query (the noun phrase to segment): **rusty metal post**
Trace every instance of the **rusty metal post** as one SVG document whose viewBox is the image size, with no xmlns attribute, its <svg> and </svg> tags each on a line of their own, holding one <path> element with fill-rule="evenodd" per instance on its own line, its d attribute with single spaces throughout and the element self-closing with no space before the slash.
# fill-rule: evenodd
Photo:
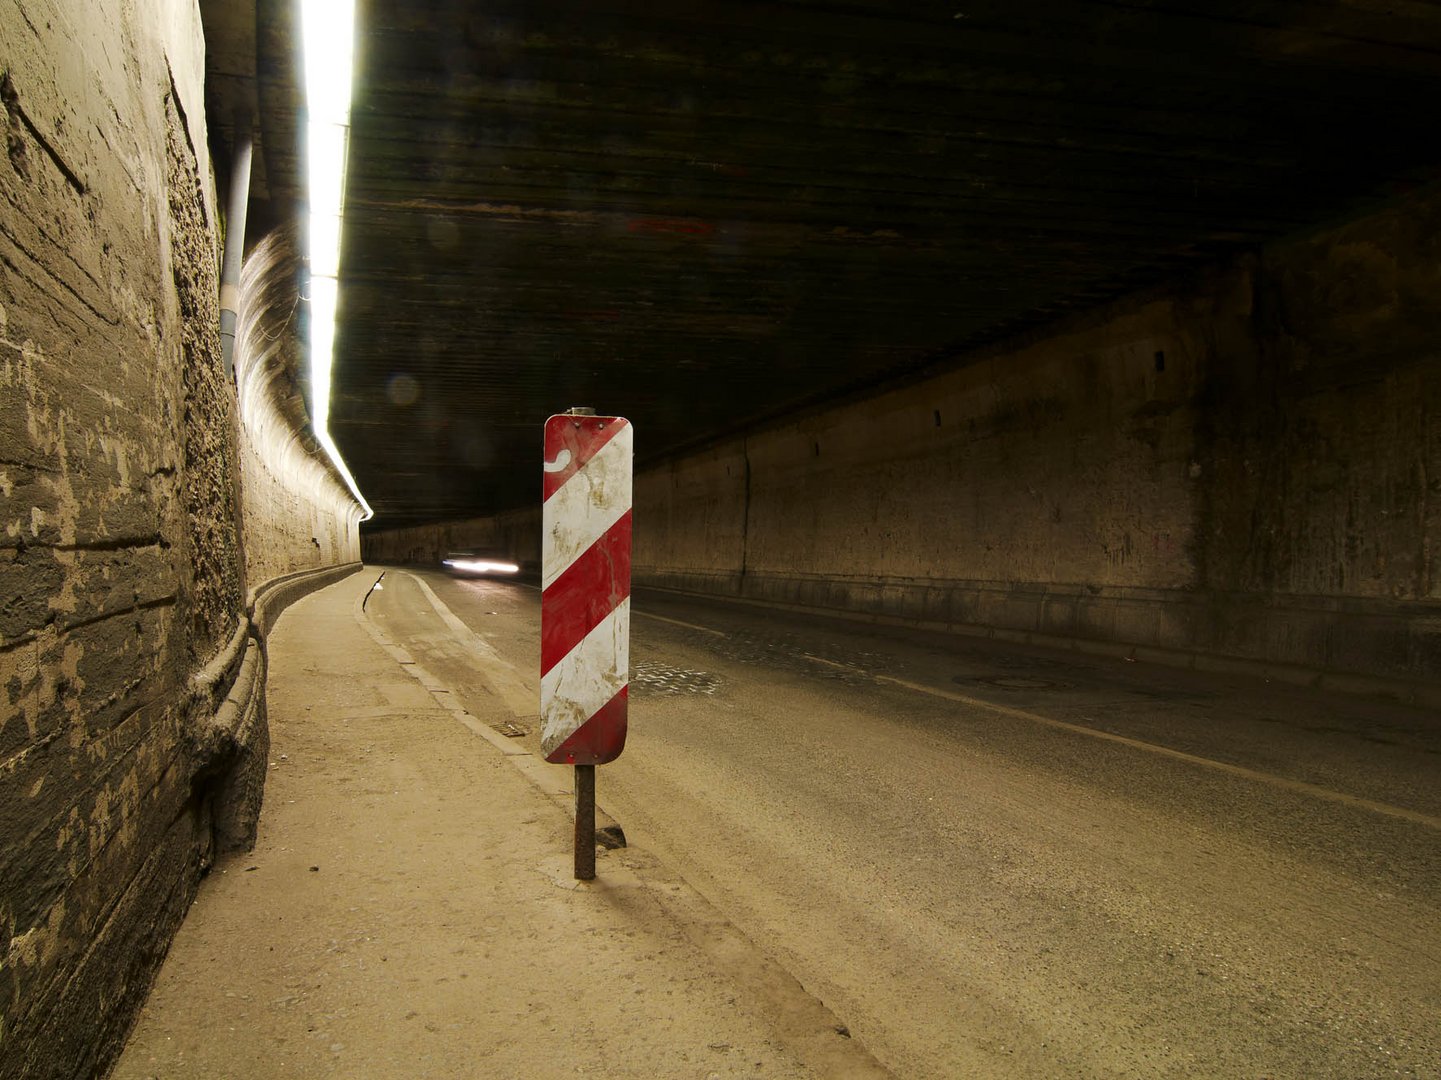
<svg viewBox="0 0 1441 1080">
<path fill-rule="evenodd" d="M 575 794 L 574 875 L 577 880 L 588 881 L 595 878 L 595 765 L 575 765 Z"/>
</svg>

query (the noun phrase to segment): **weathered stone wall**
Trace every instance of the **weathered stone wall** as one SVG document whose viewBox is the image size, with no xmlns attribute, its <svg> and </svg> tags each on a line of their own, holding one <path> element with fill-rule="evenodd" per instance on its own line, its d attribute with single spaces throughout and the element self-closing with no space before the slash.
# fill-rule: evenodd
<svg viewBox="0 0 1441 1080">
<path fill-rule="evenodd" d="M 642 583 L 1222 667 L 1234 662 L 1283 677 L 1434 700 L 1441 677 L 1441 336 L 1441 195 L 1431 191 L 1352 223 L 1281 244 L 1173 288 L 1129 299 L 1047 333 L 970 357 L 947 372 L 786 422 L 643 472 L 636 478 L 634 575 Z M 366 536 L 368 559 L 421 559 L 492 526 L 482 521 Z"/>
<path fill-rule="evenodd" d="M 146 4 L 81 0 L 0 0 L 0 89 L 5 155 L 0 164 L 0 1077 L 73 1077 L 99 1073 L 120 1044 L 204 870 L 218 850 L 247 845 L 253 832 L 265 767 L 264 656 L 246 614 L 246 587 L 277 567 L 300 565 L 296 551 L 274 552 L 267 534 L 242 553 L 241 462 L 266 452 L 239 442 L 234 392 L 221 371 L 217 319 L 217 219 L 203 108 L 204 46 L 195 0 L 153 0 Z M 354 510 L 345 525 L 305 535 L 325 536 L 335 559 L 354 555 Z"/>
</svg>

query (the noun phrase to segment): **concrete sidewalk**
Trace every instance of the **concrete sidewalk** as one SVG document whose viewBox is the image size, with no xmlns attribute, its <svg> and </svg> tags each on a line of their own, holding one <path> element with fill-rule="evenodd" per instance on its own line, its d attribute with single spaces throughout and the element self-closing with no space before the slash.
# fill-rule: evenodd
<svg viewBox="0 0 1441 1080">
<path fill-rule="evenodd" d="M 366 570 L 300 601 L 282 617 L 269 642 L 271 767 L 255 852 L 222 864 L 211 873 L 177 938 L 115 1075 L 119 1078 L 440 1077 L 721 1077 L 886 1076 L 830 1013 L 687 886 L 640 850 L 600 852 L 597 882 L 581 886 L 571 878 L 571 823 L 562 802 L 541 790 L 523 770 L 567 781 L 564 770 L 503 752 L 504 739 L 479 735 L 475 701 L 459 704 L 364 625 L 359 602 L 377 574 Z"/>
</svg>

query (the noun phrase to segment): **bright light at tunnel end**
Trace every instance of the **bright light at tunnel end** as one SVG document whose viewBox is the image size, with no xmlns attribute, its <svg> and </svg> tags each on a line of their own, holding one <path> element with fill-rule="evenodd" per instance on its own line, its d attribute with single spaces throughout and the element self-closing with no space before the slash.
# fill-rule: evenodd
<svg viewBox="0 0 1441 1080">
<path fill-rule="evenodd" d="M 338 300 L 338 279 L 354 56 L 354 0 L 300 0 L 306 90 L 307 126 L 308 249 L 310 270 L 310 348 L 313 427 L 317 438 L 364 511 L 363 521 L 375 516 L 343 460 L 328 428 L 329 404 Z"/>
</svg>

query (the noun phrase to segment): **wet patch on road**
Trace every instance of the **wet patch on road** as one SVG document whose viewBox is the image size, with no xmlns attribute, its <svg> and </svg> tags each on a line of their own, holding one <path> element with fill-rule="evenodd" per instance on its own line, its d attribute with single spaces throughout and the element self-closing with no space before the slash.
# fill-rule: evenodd
<svg viewBox="0 0 1441 1080">
<path fill-rule="evenodd" d="M 1029 676 L 1011 675 L 974 677 L 963 675 L 953 676 L 953 682 L 964 685 L 977 683 L 1008 690 L 1050 690 L 1066 688 L 1071 684 Z"/>
</svg>

